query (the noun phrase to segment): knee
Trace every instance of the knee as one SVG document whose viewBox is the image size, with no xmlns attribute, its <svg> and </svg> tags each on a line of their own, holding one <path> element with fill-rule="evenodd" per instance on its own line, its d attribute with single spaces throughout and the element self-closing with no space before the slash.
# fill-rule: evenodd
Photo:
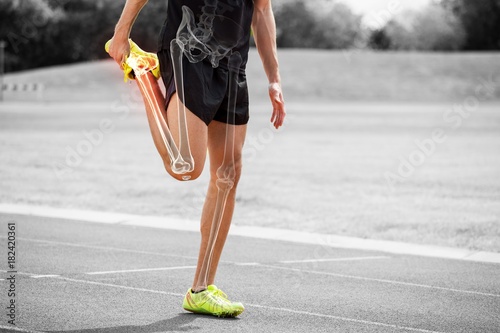
<svg viewBox="0 0 500 333">
<path fill-rule="evenodd" d="M 200 177 L 201 174 L 203 170 L 203 168 L 195 167 L 193 171 L 183 174 L 178 174 L 173 172 L 169 164 L 164 164 L 165 168 L 168 174 L 173 178 L 179 181 L 183 181 L 183 182 L 187 181 L 191 181 L 195 180 Z"/>
<path fill-rule="evenodd" d="M 240 179 L 242 171 L 242 162 L 240 158 L 239 160 L 235 161 L 234 167 L 235 169 L 235 174 L 234 172 L 235 179 L 233 180 L 235 185 L 236 186 Z"/>
<path fill-rule="evenodd" d="M 211 174 L 211 181 L 215 182 L 221 179 L 225 179 L 229 180 L 233 182 L 233 189 L 237 185 L 240 179 L 242 170 L 242 163 L 241 158 L 235 158 L 235 162 L 225 166 L 223 165 L 221 166 Z"/>
</svg>

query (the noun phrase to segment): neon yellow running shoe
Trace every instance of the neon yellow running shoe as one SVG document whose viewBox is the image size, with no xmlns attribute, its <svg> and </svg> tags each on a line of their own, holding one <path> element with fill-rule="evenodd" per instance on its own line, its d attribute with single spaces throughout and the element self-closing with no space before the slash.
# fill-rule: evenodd
<svg viewBox="0 0 500 333">
<path fill-rule="evenodd" d="M 156 54 L 144 51 L 140 49 L 138 45 L 129 38 L 130 50 L 130 54 L 123 65 L 124 76 L 124 80 L 126 83 L 128 79 L 133 80 L 135 79 L 135 71 L 142 72 L 146 72 L 150 71 L 156 79 L 160 79 L 160 68 L 158 59 Z M 105 45 L 105 49 L 109 54 L 109 48 L 111 43 L 110 39 Z"/>
<path fill-rule="evenodd" d="M 243 312 L 244 309 L 242 303 L 233 303 L 228 300 L 226 295 L 214 285 L 209 285 L 206 290 L 198 293 L 193 293 L 191 289 L 188 290 L 183 302 L 183 308 L 188 311 L 195 313 L 213 315 L 219 317 L 235 317 Z"/>
<path fill-rule="evenodd" d="M 220 289 L 219 289 L 214 285 L 210 285 L 207 287 L 209 291 L 210 289 L 214 295 L 218 296 L 227 302 L 230 303 L 233 309 L 233 316 L 235 317 L 241 314 L 245 309 L 242 303 L 238 302 L 233 302 L 229 301 L 226 294 Z"/>
</svg>

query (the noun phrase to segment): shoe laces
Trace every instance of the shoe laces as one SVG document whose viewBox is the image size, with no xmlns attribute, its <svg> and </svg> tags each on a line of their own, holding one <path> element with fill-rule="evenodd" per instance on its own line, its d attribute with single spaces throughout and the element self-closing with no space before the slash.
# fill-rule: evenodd
<svg viewBox="0 0 500 333">
<path fill-rule="evenodd" d="M 228 301 L 216 294 L 211 292 L 207 292 L 204 297 L 204 301 L 209 303 L 213 312 L 217 314 L 222 314 L 226 313 L 231 310 L 230 309 L 230 305 L 231 305 Z"/>
<path fill-rule="evenodd" d="M 232 305 L 232 303 L 227 297 L 227 296 L 222 290 L 218 289 L 212 292 L 214 296 L 215 296 L 221 300 L 226 304 L 228 305 Z"/>
<path fill-rule="evenodd" d="M 218 289 L 214 291 L 213 290 L 213 294 L 219 297 L 224 299 L 224 300 L 228 301 L 227 295 L 222 291 L 222 290 Z"/>
</svg>

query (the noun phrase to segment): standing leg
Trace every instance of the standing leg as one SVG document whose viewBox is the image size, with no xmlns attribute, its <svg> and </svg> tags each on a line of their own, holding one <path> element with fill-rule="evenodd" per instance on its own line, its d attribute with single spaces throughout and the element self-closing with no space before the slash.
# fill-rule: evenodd
<svg viewBox="0 0 500 333">
<path fill-rule="evenodd" d="M 222 159 L 215 173 L 216 178 L 215 183 L 217 189 L 217 193 L 213 207 L 213 211 L 210 224 L 210 230 L 202 262 L 197 269 L 197 280 L 193 290 L 198 291 L 206 289 L 209 284 L 208 281 L 216 242 L 219 234 L 219 230 L 222 224 L 229 195 L 233 192 L 236 180 L 236 173 L 241 170 L 236 170 L 236 161 L 235 156 L 237 127 L 235 123 L 236 104 L 238 89 L 238 75 L 241 63 L 241 55 L 237 52 L 230 56 L 228 63 L 229 74 L 228 81 L 228 88 L 227 123 L 217 136 L 221 135 L 225 138 L 222 153 Z M 238 156 L 240 165 L 242 157 Z"/>
<path fill-rule="evenodd" d="M 210 237 L 216 205 L 218 193 L 217 181 L 218 181 L 217 171 L 220 167 L 224 158 L 224 153 L 225 131 L 226 126 L 233 126 L 235 130 L 234 155 L 234 175 L 233 186 L 229 192 L 227 197 L 225 206 L 214 247 L 213 247 L 211 264 L 208 269 L 207 284 L 209 285 L 214 283 L 217 267 L 230 226 L 235 204 L 235 198 L 237 185 L 241 174 L 242 162 L 242 151 L 246 133 L 247 125 L 240 125 L 236 126 L 214 121 L 212 121 L 208 127 L 208 146 L 210 162 L 210 170 L 211 176 L 206 198 L 203 209 L 201 221 L 201 241 L 197 268 L 193 283 L 193 290 L 196 290 L 198 282 L 202 277 L 202 268 L 204 259 L 207 254 Z"/>
<path fill-rule="evenodd" d="M 227 105 L 227 112 L 224 123 L 213 120 L 209 125 L 208 134 L 208 145 L 211 168 L 211 178 L 201 220 L 201 240 L 199 257 L 193 285 L 187 292 L 183 302 L 183 309 L 198 313 L 206 313 L 219 316 L 237 316 L 244 311 L 244 307 L 241 303 L 228 301 L 226 294 L 213 285 L 215 273 L 230 225 L 234 208 L 236 187 L 241 173 L 241 153 L 246 132 L 246 125 L 236 125 L 236 115 L 237 97 L 240 84 L 238 80 L 242 59 L 239 53 L 235 52 L 228 58 Z"/>
</svg>

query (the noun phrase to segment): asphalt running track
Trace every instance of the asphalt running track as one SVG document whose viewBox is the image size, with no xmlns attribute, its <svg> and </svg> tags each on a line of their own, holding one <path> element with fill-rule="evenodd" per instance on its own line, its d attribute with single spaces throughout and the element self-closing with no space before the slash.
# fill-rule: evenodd
<svg viewBox="0 0 500 333">
<path fill-rule="evenodd" d="M 8 281 L 1 281 L 0 299 L 3 312 L 0 318 L 0 332 L 83 332 L 87 333 L 226 332 L 500 332 L 500 265 L 345 249 L 326 248 L 321 246 L 232 236 L 228 238 L 215 283 L 233 299 L 244 303 L 246 311 L 237 319 L 222 319 L 185 312 L 181 306 L 183 295 L 190 285 L 195 267 L 199 236 L 196 232 L 165 230 L 126 225 L 90 223 L 43 217 L 0 214 L 1 267 L 5 272 L 7 263 L 7 225 L 9 221 L 16 223 L 16 329 L 7 324 Z"/>
</svg>

